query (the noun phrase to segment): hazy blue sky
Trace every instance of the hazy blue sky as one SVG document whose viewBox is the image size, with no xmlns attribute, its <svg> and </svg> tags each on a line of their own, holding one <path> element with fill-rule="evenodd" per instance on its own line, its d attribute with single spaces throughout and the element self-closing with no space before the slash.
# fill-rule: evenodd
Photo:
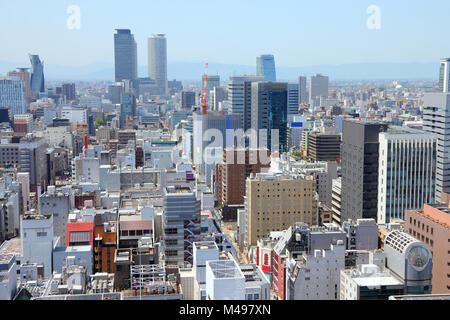
<svg viewBox="0 0 450 320">
<path fill-rule="evenodd" d="M 279 66 L 302 66 L 322 64 L 340 64 L 358 62 L 431 62 L 450 55 L 450 1 L 446 0 L 313 0 L 228 0 L 224 1 L 208 0 L 131 0 L 125 1 L 107 0 L 41 0 L 37 1 L 25 0 L 6 1 L 0 0 L 0 61 L 20 62 L 28 60 L 27 53 L 38 53 L 47 64 L 74 66 L 100 62 L 113 62 L 113 36 L 115 28 L 130 28 L 134 34 L 138 45 L 139 65 L 147 65 L 147 37 L 155 33 L 166 33 L 168 38 L 168 61 L 201 61 L 253 65 L 258 54 L 273 53 Z M 69 16 L 66 12 L 68 5 L 78 5 L 81 10 L 81 30 L 70 30 L 65 26 Z M 365 26 L 369 16 L 366 12 L 369 5 L 378 5 L 381 9 L 381 30 L 370 30 Z"/>
</svg>

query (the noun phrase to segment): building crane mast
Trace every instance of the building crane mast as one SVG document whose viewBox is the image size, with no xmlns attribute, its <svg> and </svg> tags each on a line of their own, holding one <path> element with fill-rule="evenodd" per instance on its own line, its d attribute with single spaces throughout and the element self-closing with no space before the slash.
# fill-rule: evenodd
<svg viewBox="0 0 450 320">
<path fill-rule="evenodd" d="M 208 63 L 206 63 L 206 67 L 205 71 L 203 87 L 203 92 L 201 98 L 202 115 L 207 115 L 207 103 L 206 99 L 207 91 L 208 70 Z"/>
</svg>

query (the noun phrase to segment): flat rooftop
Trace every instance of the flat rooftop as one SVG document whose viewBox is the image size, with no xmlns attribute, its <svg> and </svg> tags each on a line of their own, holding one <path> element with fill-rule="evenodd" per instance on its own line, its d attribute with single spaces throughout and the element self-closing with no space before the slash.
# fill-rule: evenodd
<svg viewBox="0 0 450 320">
<path fill-rule="evenodd" d="M 208 265 L 211 269 L 215 278 L 218 279 L 232 279 L 241 278 L 245 277 L 242 272 L 241 270 L 234 260 L 219 260 L 217 261 L 207 261 L 207 267 Z"/>
<path fill-rule="evenodd" d="M 202 242 L 195 242 L 194 244 L 197 250 L 210 250 L 217 249 L 218 251 L 218 248 L 215 242 L 211 241 L 206 241 Z"/>
</svg>

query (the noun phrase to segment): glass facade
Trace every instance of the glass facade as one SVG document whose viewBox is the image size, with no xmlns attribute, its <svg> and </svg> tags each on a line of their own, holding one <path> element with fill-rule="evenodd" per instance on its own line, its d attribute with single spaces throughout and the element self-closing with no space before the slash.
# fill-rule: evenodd
<svg viewBox="0 0 450 320">
<path fill-rule="evenodd" d="M 257 76 L 262 76 L 264 77 L 264 81 L 276 82 L 276 75 L 275 60 L 273 55 L 264 55 L 257 57 Z"/>
</svg>

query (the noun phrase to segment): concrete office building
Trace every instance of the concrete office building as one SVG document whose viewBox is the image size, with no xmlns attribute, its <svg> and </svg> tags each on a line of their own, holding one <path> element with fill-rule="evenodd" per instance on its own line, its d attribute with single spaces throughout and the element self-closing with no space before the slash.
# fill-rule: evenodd
<svg viewBox="0 0 450 320">
<path fill-rule="evenodd" d="M 367 121 L 360 121 L 344 120 L 343 135 L 341 154 L 342 180 L 342 196 L 341 219 L 344 221 L 350 219 L 354 220 L 363 218 L 366 219 L 377 219 L 378 205 L 378 179 L 379 157 L 379 133 L 387 130 L 388 125 L 379 122 Z"/>
<path fill-rule="evenodd" d="M 298 96 L 299 100 L 298 103 L 301 104 L 308 103 L 307 86 L 307 77 L 305 76 L 300 76 L 299 79 L 299 92 Z"/>
<path fill-rule="evenodd" d="M 256 245 L 258 240 L 267 237 L 271 231 L 283 231 L 295 222 L 304 222 L 310 225 L 316 224 L 317 218 L 317 206 L 315 198 L 315 181 L 310 177 L 303 178 L 292 176 L 261 174 L 257 174 L 249 177 L 246 182 L 245 208 L 246 212 L 246 238 L 245 242 L 249 245 Z"/>
<path fill-rule="evenodd" d="M 211 109 L 215 111 L 221 111 L 220 108 L 220 104 L 228 99 L 227 95 L 227 91 L 226 87 L 215 87 L 211 90 L 210 94 L 211 98 Z"/>
<path fill-rule="evenodd" d="M 337 162 L 339 161 L 341 145 L 341 134 L 337 134 L 317 132 L 312 132 L 314 133 L 309 134 L 309 144 L 308 153 L 311 160 L 315 162 L 322 161 L 333 161 Z"/>
<path fill-rule="evenodd" d="M 265 153 L 265 158 L 270 159 L 270 152 L 266 149 L 257 149 L 255 150 L 228 148 L 223 150 L 223 164 L 216 164 L 215 180 L 219 205 L 225 206 L 230 205 L 243 205 L 246 192 L 246 179 L 252 174 L 260 173 L 265 170 L 267 171 L 270 167 L 270 163 L 265 163 L 261 161 L 259 154 L 261 152 Z M 240 158 L 242 161 L 238 162 Z"/>
<path fill-rule="evenodd" d="M 278 237 L 278 239 L 273 247 L 271 264 L 272 272 L 272 290 L 279 300 L 285 300 L 287 296 L 287 278 L 286 261 L 292 259 L 301 260 L 304 253 L 312 253 L 316 250 L 329 250 L 331 245 L 340 241 L 345 244 L 347 235 L 345 231 L 341 229 L 338 225 L 332 224 L 327 224 L 321 228 L 316 226 L 310 227 L 304 223 L 294 223 Z"/>
<path fill-rule="evenodd" d="M 396 277 L 388 270 L 374 264 L 362 264 L 364 265 L 359 265 L 355 268 L 341 270 L 341 277 L 340 300 L 388 300 L 390 296 L 403 294 L 404 290 L 404 285 L 401 280 Z"/>
<path fill-rule="evenodd" d="M 70 212 L 74 209 L 74 195 L 71 187 L 63 187 L 58 189 L 54 186 L 49 186 L 47 192 L 41 195 L 39 203 L 39 213 L 44 216 L 48 217 L 53 215 L 53 228 L 54 236 L 60 237 L 60 243 L 66 243 L 66 227 L 68 220 Z"/>
<path fill-rule="evenodd" d="M 450 256 L 449 252 L 450 242 L 450 207 L 438 204 L 434 205 L 429 205 L 425 204 L 422 210 L 408 210 L 405 214 L 405 230 L 413 237 L 429 246 L 432 254 L 433 265 L 432 274 L 432 294 L 446 294 L 450 293 L 450 280 L 449 276 L 450 270 Z"/>
<path fill-rule="evenodd" d="M 329 82 L 329 78 L 320 74 L 313 76 L 310 78 L 309 95 L 310 106 L 314 108 L 319 106 L 320 104 L 320 99 L 323 95 L 324 96 L 328 97 Z"/>
<path fill-rule="evenodd" d="M 11 116 L 13 117 L 17 114 L 25 114 L 26 110 L 25 91 L 25 86 L 23 81 L 18 78 L 14 77 L 0 77 L 0 107 L 5 107 L 11 109 Z"/>
<path fill-rule="evenodd" d="M 243 123 L 242 127 L 245 131 L 249 129 L 251 125 L 250 120 L 251 122 L 251 82 L 257 82 L 264 81 L 264 77 L 250 76 L 231 76 L 228 86 L 228 99 L 232 114 L 241 114 Z"/>
<path fill-rule="evenodd" d="M 43 264 L 44 268 L 44 278 L 50 278 L 52 271 L 52 266 L 53 238 L 53 218 L 52 216 L 48 218 L 41 215 L 26 215 L 21 217 L 20 226 L 21 230 L 20 234 L 22 235 L 21 239 L 22 257 L 21 263 L 34 263 Z"/>
<path fill-rule="evenodd" d="M 200 234 L 200 212 L 201 202 L 197 200 L 195 193 L 189 188 L 178 188 L 169 186 L 165 189 L 164 202 L 163 225 L 164 234 L 163 235 L 163 248 L 166 264 L 171 265 L 184 266 L 185 261 L 192 263 L 193 259 L 192 254 L 193 250 L 192 245 Z"/>
<path fill-rule="evenodd" d="M 206 116 L 199 113 L 193 113 L 193 163 L 198 166 L 199 166 L 201 174 L 207 174 L 207 165 L 214 167 L 218 163 L 222 163 L 223 149 L 226 148 L 235 146 L 236 144 L 233 138 L 234 134 L 234 130 L 241 128 L 241 116 L 238 114 L 225 114 L 209 112 Z M 213 139 L 212 135 L 218 134 L 222 135 L 221 140 L 219 136 L 217 141 Z"/>
<path fill-rule="evenodd" d="M 276 82 L 277 80 L 276 73 L 275 60 L 273 55 L 262 55 L 257 57 L 257 71 L 256 75 L 264 77 L 264 81 Z"/>
<path fill-rule="evenodd" d="M 18 114 L 14 115 L 14 132 L 21 133 L 29 133 L 33 132 L 33 115 L 31 114 Z"/>
<path fill-rule="evenodd" d="M 267 148 L 272 152 L 287 152 L 287 126 L 288 120 L 287 83 L 259 82 L 251 84 L 251 128 L 257 131 L 258 137 L 258 147 L 263 147 Z M 260 130 L 264 136 L 261 136 Z"/>
<path fill-rule="evenodd" d="M 401 127 L 390 127 L 387 131 L 379 134 L 379 151 L 378 206 L 378 223 L 389 223 L 391 219 L 398 220 L 404 220 L 404 216 L 405 210 L 416 209 L 421 209 L 424 203 L 435 203 L 436 150 L 436 136 L 422 131 Z"/>
<path fill-rule="evenodd" d="M 87 117 L 88 112 L 87 108 L 83 107 L 65 106 L 64 106 L 61 111 L 61 118 L 64 119 L 68 119 L 73 126 L 75 126 L 79 124 L 88 124 L 88 115 Z"/>
<path fill-rule="evenodd" d="M 208 75 L 206 86 L 206 100 L 209 110 L 213 110 L 211 91 L 213 91 L 215 87 L 220 87 L 220 76 L 218 75 Z M 202 78 L 202 87 L 203 89 L 205 85 L 204 80 L 204 75 Z"/>
<path fill-rule="evenodd" d="M 183 91 L 181 95 L 181 105 L 183 109 L 191 109 L 192 107 L 196 105 L 196 93 L 192 91 Z"/>
<path fill-rule="evenodd" d="M 148 39 L 148 76 L 155 81 L 157 89 L 157 95 L 164 96 L 168 95 L 168 89 L 167 66 L 167 40 L 164 34 L 156 34 Z"/>
<path fill-rule="evenodd" d="M 449 140 L 450 134 L 450 93 L 426 93 L 424 97 L 423 124 L 423 131 L 437 135 L 436 177 L 436 201 L 445 203 L 450 193 L 450 144 Z"/>
<path fill-rule="evenodd" d="M 370 251 L 378 249 L 378 225 L 374 219 L 359 219 L 355 221 L 350 220 L 342 222 L 342 229 L 347 233 L 346 250 L 365 250 Z"/>
<path fill-rule="evenodd" d="M 15 256 L 11 254 L 0 254 L 0 300 L 4 301 L 5 300 L 13 300 L 17 292 L 17 278 L 18 268 Z"/>
<path fill-rule="evenodd" d="M 45 139 L 35 137 L 31 134 L 30 134 L 20 140 L 19 149 L 19 172 L 26 172 L 30 174 L 30 188 L 31 192 L 37 192 L 39 186 L 43 191 L 48 184 L 47 178 L 48 180 L 47 172 L 48 166 L 47 161 L 43 161 L 46 157 L 46 152 L 48 145 Z"/>
<path fill-rule="evenodd" d="M 235 260 L 217 260 L 215 261 L 206 261 L 206 296 L 207 300 L 245 300 L 245 277 Z"/>
<path fill-rule="evenodd" d="M 134 36 L 129 29 L 116 29 L 116 34 L 114 34 L 114 46 L 115 68 L 115 81 L 120 82 L 124 80 L 130 80 L 135 81 L 138 77 L 137 44 L 134 38 Z"/>
<path fill-rule="evenodd" d="M 345 267 L 345 243 L 340 239 L 336 243 L 332 244 L 328 250 L 315 250 L 311 253 L 303 253 L 299 258 L 286 260 L 286 300 L 339 300 L 340 296 L 340 273 Z"/>
<path fill-rule="evenodd" d="M 441 60 L 440 66 L 439 83 L 439 90 L 442 92 L 446 93 L 450 93 L 450 58 L 446 58 Z"/>
<path fill-rule="evenodd" d="M 67 84 L 62 84 L 62 88 L 61 86 L 62 92 L 62 97 L 65 98 L 66 102 L 68 102 L 76 100 L 76 92 L 75 83 L 65 83 Z M 83 102 L 82 104 L 84 104 Z"/>
</svg>

